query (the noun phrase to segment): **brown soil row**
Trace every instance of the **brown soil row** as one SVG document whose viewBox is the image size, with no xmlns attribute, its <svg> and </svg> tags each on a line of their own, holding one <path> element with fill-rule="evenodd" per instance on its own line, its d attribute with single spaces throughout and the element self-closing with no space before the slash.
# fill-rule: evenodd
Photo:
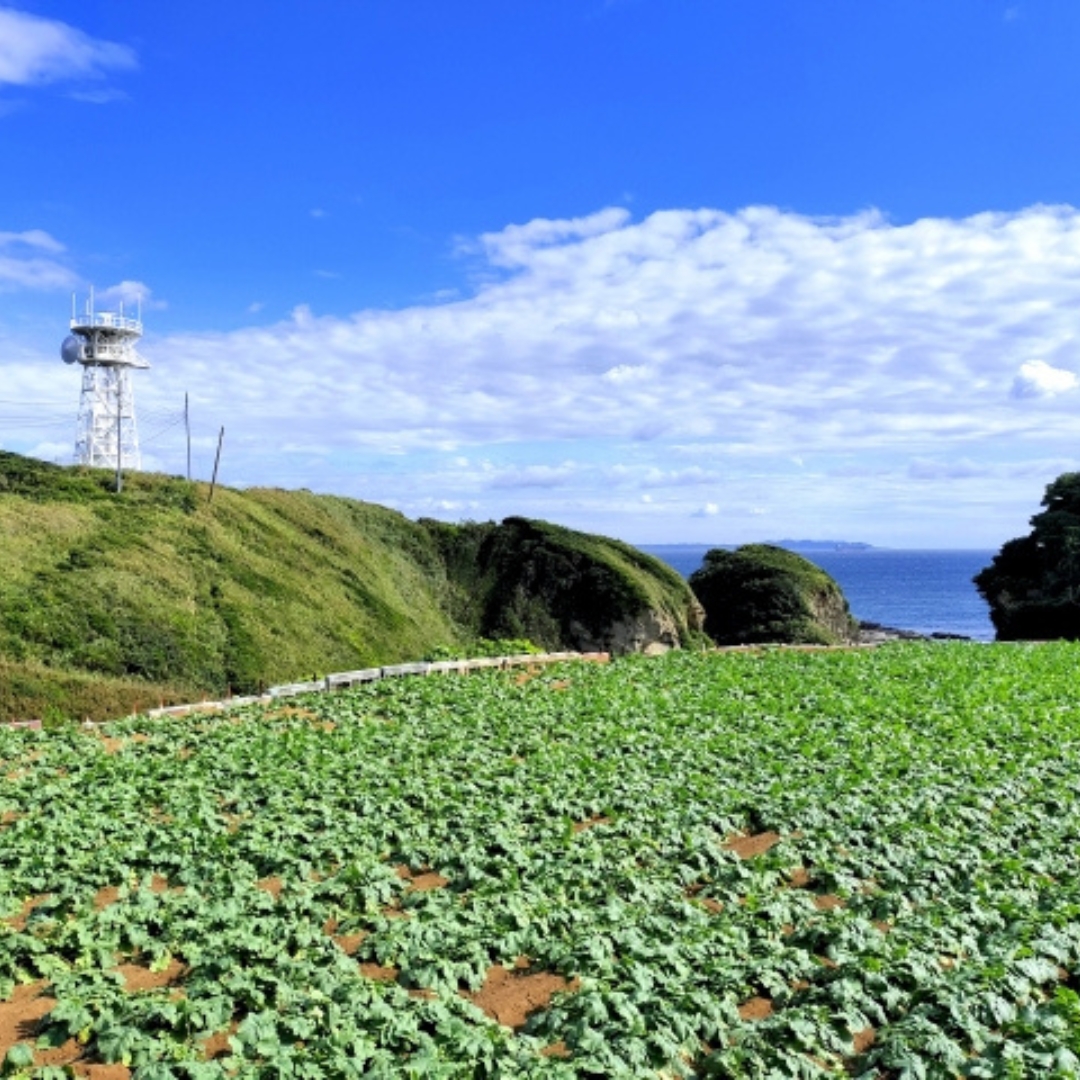
<svg viewBox="0 0 1080 1080">
<path fill-rule="evenodd" d="M 591 818 L 575 822 L 572 826 L 572 832 L 576 834 L 585 831 L 594 827 L 611 824 L 611 818 L 602 815 L 598 815 Z"/>
<path fill-rule="evenodd" d="M 727 837 L 721 846 L 726 850 L 730 850 L 739 858 L 744 860 L 752 858 L 765 853 L 782 840 L 782 836 L 774 831 L 767 831 L 753 835 L 737 834 Z"/>
<path fill-rule="evenodd" d="M 464 995 L 493 1020 L 515 1030 L 521 1029 L 532 1014 L 548 1008 L 555 993 L 574 993 L 580 988 L 580 981 L 576 979 L 569 980 L 552 972 L 530 970 L 530 960 L 520 956 L 511 970 L 496 964 L 487 971 L 484 983 L 477 992 Z"/>
<path fill-rule="evenodd" d="M 56 1006 L 56 1000 L 47 995 L 48 983 L 38 982 L 17 987 L 9 1000 L 0 1004 L 0 1058 L 16 1043 L 34 1044 L 42 1019 Z M 76 1039 L 70 1039 L 61 1045 L 53 1048 L 34 1050 L 34 1062 L 36 1066 L 70 1067 L 73 1076 L 92 1080 L 129 1080 L 131 1073 L 124 1065 L 109 1065 L 82 1061 L 84 1047 Z"/>
<path fill-rule="evenodd" d="M 414 870 L 403 864 L 395 866 L 395 873 L 399 878 L 408 882 L 407 891 L 414 892 L 423 892 L 441 889 L 449 884 L 449 879 L 436 872 L 430 867 L 424 867 Z"/>
<path fill-rule="evenodd" d="M 771 999 L 761 996 L 755 996 L 746 1001 L 738 1007 L 739 1018 L 745 1022 L 756 1022 L 769 1018 L 774 1012 L 774 1005 Z M 863 1053 L 873 1045 L 876 1037 L 876 1031 L 871 1025 L 852 1034 L 852 1049 L 854 1054 L 858 1055 Z M 792 987 L 797 990 L 808 989 L 809 983 L 802 982 Z"/>
</svg>

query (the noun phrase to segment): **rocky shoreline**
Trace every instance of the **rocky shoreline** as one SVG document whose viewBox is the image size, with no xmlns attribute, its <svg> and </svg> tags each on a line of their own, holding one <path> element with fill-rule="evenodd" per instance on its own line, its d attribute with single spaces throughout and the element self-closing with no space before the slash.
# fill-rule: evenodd
<svg viewBox="0 0 1080 1080">
<path fill-rule="evenodd" d="M 935 632 L 928 635 L 913 631 L 890 627 L 875 622 L 859 621 L 858 628 L 858 644 L 874 645 L 894 641 L 971 641 L 970 636 L 941 632 Z"/>
</svg>

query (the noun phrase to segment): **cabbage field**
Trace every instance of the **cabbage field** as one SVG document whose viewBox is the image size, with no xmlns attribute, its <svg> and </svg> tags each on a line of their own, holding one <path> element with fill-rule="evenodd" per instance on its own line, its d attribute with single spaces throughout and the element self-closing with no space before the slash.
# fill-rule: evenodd
<svg viewBox="0 0 1080 1080">
<path fill-rule="evenodd" d="M 1080 646 L 903 644 L 871 650 L 708 653 L 385 681 L 347 691 L 176 719 L 129 719 L 94 729 L 0 731 L 0 1056 L 3 1076 L 174 1077 L 865 1077 L 1079 1077 L 1080 1065 Z"/>
</svg>

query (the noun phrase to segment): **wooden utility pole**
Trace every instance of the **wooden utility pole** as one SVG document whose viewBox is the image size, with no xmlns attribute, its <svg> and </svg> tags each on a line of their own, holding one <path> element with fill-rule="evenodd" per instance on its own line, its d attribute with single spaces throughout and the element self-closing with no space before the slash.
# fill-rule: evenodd
<svg viewBox="0 0 1080 1080">
<path fill-rule="evenodd" d="M 208 505 L 212 500 L 216 484 L 225 428 L 222 426 L 220 430 L 218 443 L 208 500 Z"/>
<path fill-rule="evenodd" d="M 191 482 L 191 435 L 189 409 L 188 393 L 185 391 L 185 404 L 184 415 L 186 434 L 187 456 L 187 480 Z"/>
</svg>

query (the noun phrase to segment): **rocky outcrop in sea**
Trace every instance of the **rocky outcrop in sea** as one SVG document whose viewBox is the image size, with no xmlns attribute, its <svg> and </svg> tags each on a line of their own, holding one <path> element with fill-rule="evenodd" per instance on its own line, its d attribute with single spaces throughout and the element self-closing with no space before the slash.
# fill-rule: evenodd
<svg viewBox="0 0 1080 1080">
<path fill-rule="evenodd" d="M 879 623 L 868 621 L 859 621 L 857 643 L 867 645 L 881 644 L 893 641 L 969 641 L 974 640 L 968 636 L 943 632 L 934 632 L 930 634 L 885 626 Z"/>
</svg>

